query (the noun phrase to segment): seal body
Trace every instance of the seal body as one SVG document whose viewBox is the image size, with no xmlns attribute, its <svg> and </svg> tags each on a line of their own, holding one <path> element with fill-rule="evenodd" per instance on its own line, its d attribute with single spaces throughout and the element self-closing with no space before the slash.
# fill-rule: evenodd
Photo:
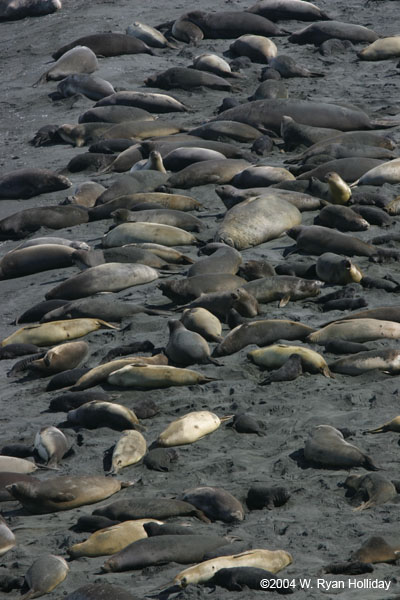
<svg viewBox="0 0 400 600">
<path fill-rule="evenodd" d="M 220 418 L 212 412 L 206 411 L 197 411 L 185 414 L 177 420 L 172 422 L 168 426 L 157 438 L 157 444 L 161 446 L 166 447 L 189 444 L 198 440 L 218 429 L 221 423 Z"/>
<path fill-rule="evenodd" d="M 30 512 L 34 514 L 43 514 L 65 510 L 100 501 L 110 496 L 129 484 L 107 477 L 86 476 L 74 477 L 62 476 L 35 483 L 17 482 L 6 487 L 11 495 L 16 499 Z"/>
<path fill-rule="evenodd" d="M 25 575 L 25 581 L 29 588 L 29 592 L 23 597 L 27 599 L 39 597 L 50 592 L 62 582 L 66 577 L 69 570 L 69 566 L 63 557 L 51 555 L 45 555 L 35 560 Z"/>
<path fill-rule="evenodd" d="M 0 199 L 27 199 L 43 193 L 48 193 L 68 188 L 73 184 L 65 177 L 44 169 L 27 168 L 13 171 L 7 173 L 0 178 Z"/>
</svg>

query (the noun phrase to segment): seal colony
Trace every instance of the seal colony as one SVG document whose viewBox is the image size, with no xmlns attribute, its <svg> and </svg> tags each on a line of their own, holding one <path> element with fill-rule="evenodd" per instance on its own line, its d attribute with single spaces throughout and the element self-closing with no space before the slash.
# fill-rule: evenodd
<svg viewBox="0 0 400 600">
<path fill-rule="evenodd" d="M 261 580 L 290 582 L 280 591 L 303 597 L 298 581 L 305 576 L 317 579 L 323 565 L 335 564 L 344 585 L 367 578 L 362 598 L 375 600 L 370 580 L 390 584 L 390 596 L 400 595 L 393 565 L 400 545 L 395 530 L 399 484 L 397 478 L 399 339 L 399 112 L 396 104 L 398 45 L 394 2 L 333 1 L 269 0 L 193 5 L 187 0 L 164 15 L 159 2 L 137 3 L 135 16 L 102 0 L 93 5 L 26 0 L 2 4 L 21 8 L 20 19 L 1 24 L 6 71 L 1 122 L 4 140 L 0 181 L 1 353 L 2 400 L 0 476 L 2 501 L 0 590 L 6 598 L 25 581 L 22 598 L 48 594 L 49 598 L 138 600 L 171 593 L 206 598 L 213 587 L 220 599 L 257 597 Z M 307 590 L 307 598 L 321 600 L 319 589 Z M 49 14 L 31 19 L 34 5 Z M 386 549 L 369 540 L 384 540 Z"/>
</svg>

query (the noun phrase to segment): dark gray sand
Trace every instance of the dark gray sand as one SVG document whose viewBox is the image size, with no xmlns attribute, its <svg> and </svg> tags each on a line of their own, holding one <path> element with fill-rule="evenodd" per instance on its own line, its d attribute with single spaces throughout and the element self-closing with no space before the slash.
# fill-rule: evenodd
<svg viewBox="0 0 400 600">
<path fill-rule="evenodd" d="M 145 440 L 150 445 L 170 421 L 193 410 L 210 410 L 222 416 L 246 411 L 265 425 L 265 436 L 240 434 L 225 425 L 196 443 L 178 448 L 179 459 L 169 472 L 150 471 L 142 464 L 124 469 L 117 478 L 136 481 L 135 486 L 98 505 L 138 496 L 171 498 L 196 485 L 222 486 L 243 502 L 252 484 L 283 486 L 292 494 L 288 503 L 272 510 L 248 511 L 240 524 L 216 522 L 209 526 L 190 518 L 174 519 L 178 522 L 190 522 L 194 531 L 224 534 L 248 542 L 248 548 L 282 549 L 291 553 L 294 562 L 280 574 L 296 582 L 294 598 L 389 599 L 399 596 L 398 567 L 384 563 L 376 565 L 373 574 L 355 576 L 321 575 L 323 565 L 346 561 L 371 535 L 382 536 L 399 547 L 398 506 L 394 501 L 359 513 L 353 511 L 341 486 L 350 471 L 304 467 L 296 459 L 311 429 L 320 423 L 351 430 L 350 441 L 368 453 L 389 479 L 398 478 L 398 434 L 376 436 L 362 434 L 399 414 L 399 379 L 376 371 L 357 377 L 338 375 L 333 379 L 307 373 L 294 381 L 258 386 L 264 374 L 245 357 L 250 347 L 220 360 L 223 366 L 197 365 L 192 368 L 217 380 L 207 385 L 150 391 L 111 390 L 116 400 L 129 408 L 149 399 L 159 407 L 159 414 L 143 422 Z M 70 41 L 87 34 L 106 31 L 122 32 L 135 19 L 154 26 L 191 10 L 240 10 L 250 6 L 250 1 L 160 3 L 155 0 L 140 3 L 99 1 L 87 3 L 70 0 L 54 15 L 0 24 L 2 56 L 0 110 L 1 136 L 0 159 L 1 175 L 26 166 L 60 170 L 83 149 L 60 144 L 35 148 L 28 143 L 38 129 L 47 124 L 76 123 L 79 115 L 94 104 L 82 97 L 71 109 L 68 102 L 52 102 L 47 95 L 56 89 L 56 81 L 32 87 L 46 69 L 54 51 Z M 396 59 L 379 62 L 357 62 L 356 51 L 368 44 L 356 44 L 342 53 L 322 57 L 313 46 L 290 44 L 285 36 L 274 38 L 280 53 L 289 55 L 311 70 L 325 73 L 325 78 L 300 78 L 285 80 L 291 98 L 330 101 L 356 105 L 375 118 L 395 118 L 398 113 L 399 80 Z M 17 538 L 17 546 L 0 558 L 1 571 L 22 577 L 38 556 L 49 553 L 67 556 L 66 549 L 90 535 L 70 531 L 79 517 L 90 514 L 96 505 L 38 517 L 21 512 L 18 502 L 3 503 L 0 509 Z M 8 378 L 7 373 L 18 359 L 0 361 L 1 383 L 0 445 L 15 443 L 32 444 L 37 431 L 45 425 L 57 425 L 65 419 L 65 413 L 46 413 L 50 400 L 62 392 L 45 392 L 49 379 L 23 374 Z M 202 40 L 196 47 L 178 43 L 176 49 L 155 50 L 155 56 L 141 54 L 99 59 L 100 69 L 95 74 L 111 82 L 118 89 L 161 91 L 143 87 L 146 76 L 173 66 L 188 66 L 194 57 L 203 52 L 227 53 L 231 40 Z M 47 597 L 60 598 L 87 583 L 106 582 L 121 586 L 142 598 L 167 586 L 184 567 L 175 563 L 122 573 L 99 574 L 105 557 L 73 560 L 66 580 Z M 14 320 L 65 278 L 78 273 L 77 266 L 1 281 L 1 340 L 16 330 Z M 164 347 L 168 340 L 167 317 L 137 315 L 122 322 L 121 330 L 102 329 L 86 336 L 91 352 L 85 366 L 97 366 L 112 347 L 149 339 L 156 347 Z M 97 430 L 65 430 L 73 445 L 74 454 L 62 461 L 58 473 L 40 471 L 40 480 L 59 475 L 104 475 L 103 454 L 120 438 L 120 433 L 103 427 Z M 382 37 L 398 34 L 398 2 L 352 0 L 317 3 L 337 20 L 369 26 Z M 192 91 L 173 90 L 169 93 L 191 107 L 191 112 L 166 114 L 164 118 L 192 128 L 213 117 L 227 92 L 205 89 Z M 263 318 L 290 318 L 315 327 L 345 314 L 337 310 L 325 314 L 312 299 L 290 303 L 282 309 L 275 303 L 261 306 Z M 186 191 L 205 205 L 203 240 L 213 239 L 217 224 L 213 215 L 225 210 L 211 184 Z M 98 221 L 53 232 L 43 229 L 31 236 L 56 235 L 97 245 L 112 221 Z M 1 218 L 25 208 L 59 203 L 73 191 L 65 191 L 37 196 L 28 200 L 0 200 Z M 264 258 L 275 265 L 283 262 L 283 250 L 293 242 L 286 236 L 242 252 L 243 260 Z M 118 292 L 117 298 L 150 305 L 167 303 L 155 282 Z M 235 96 L 243 101 L 256 89 L 262 65 L 255 63 L 243 70 L 243 79 L 231 79 Z M 388 274 L 400 281 L 399 262 L 375 264 L 362 257 L 354 260 L 367 275 L 381 278 Z M 370 308 L 398 304 L 398 293 L 374 289 L 361 291 Z M 285 154 L 275 147 L 271 155 L 261 158 L 253 154 L 252 161 L 282 167 Z M 261 591 L 229 592 L 218 587 L 214 598 L 257 598 Z M 384 232 L 400 231 L 397 216 L 392 226 L 382 231 L 377 225 L 358 235 L 366 241 Z M 204 586 L 188 587 L 178 598 L 207 598 L 210 590 Z M 399 347 L 396 339 L 368 343 L 371 348 Z M 92 173 L 68 174 L 74 186 L 91 178 Z M 293 32 L 307 24 L 290 20 L 280 25 Z M 389 591 L 371 589 L 371 581 L 390 582 Z M 2 256 L 19 242 L 7 240 L 0 243 Z M 119 175 L 107 175 L 94 179 L 107 186 Z M 400 193 L 400 186 L 384 186 L 391 198 Z M 311 224 L 317 212 L 303 214 L 303 224 Z M 301 590 L 300 578 L 310 578 L 311 589 Z M 196 259 L 196 248 L 187 246 L 179 249 Z M 394 140 L 400 141 L 399 128 L 389 131 Z M 367 471 L 357 467 L 350 472 L 362 474 Z M 324 293 L 340 288 L 327 285 Z M 18 597 L 15 591 L 0 597 Z M 325 353 L 328 363 L 336 357 Z"/>
</svg>

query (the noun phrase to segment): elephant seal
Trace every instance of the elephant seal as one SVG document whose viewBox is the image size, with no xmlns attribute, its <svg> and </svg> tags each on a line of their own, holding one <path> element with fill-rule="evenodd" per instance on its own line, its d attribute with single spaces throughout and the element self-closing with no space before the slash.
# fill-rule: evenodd
<svg viewBox="0 0 400 600">
<path fill-rule="evenodd" d="M 153 121 L 154 119 L 152 114 L 140 108 L 127 106 L 115 105 L 110 105 L 108 106 L 101 106 L 96 108 L 92 108 L 87 110 L 79 116 L 78 123 L 92 123 L 96 122 L 121 123 L 127 121 Z"/>
<path fill-rule="evenodd" d="M 325 77 L 324 73 L 312 71 L 302 66 L 297 64 L 296 62 L 291 56 L 282 54 L 278 54 L 270 58 L 268 62 L 269 63 L 267 69 L 272 68 L 279 72 L 282 78 L 305 77 Z"/>
<path fill-rule="evenodd" d="M 314 427 L 305 443 L 304 454 L 306 460 L 321 467 L 326 467 L 338 469 L 348 469 L 352 467 L 360 466 L 372 471 L 378 470 L 371 458 L 356 447 L 345 440 L 342 433 L 337 429 L 328 425 L 319 425 Z"/>
<path fill-rule="evenodd" d="M 52 54 L 53 59 L 57 60 L 67 52 L 76 47 L 88 47 L 95 55 L 105 57 L 117 56 L 125 54 L 135 54 L 142 53 L 154 55 L 153 50 L 146 45 L 143 41 L 128 35 L 117 33 L 99 33 L 85 36 L 84 36 L 60 48 Z"/>
<path fill-rule="evenodd" d="M 262 134 L 255 128 L 245 124 L 233 121 L 212 121 L 190 130 L 188 134 L 208 140 L 221 141 L 225 141 L 229 142 L 232 140 L 245 143 L 260 138 Z"/>
<path fill-rule="evenodd" d="M 69 75 L 79 73 L 83 73 L 90 74 L 95 71 L 98 70 L 99 66 L 95 53 L 89 48 L 85 46 L 77 45 L 61 56 L 48 70 L 43 73 L 39 79 L 34 85 L 34 87 L 47 81 L 56 81 L 64 79 Z"/>
<path fill-rule="evenodd" d="M 296 122 L 304 125 L 335 129 L 342 131 L 367 130 L 381 127 L 384 123 L 371 120 L 365 112 L 351 108 L 320 102 L 304 100 L 279 98 L 279 99 L 258 100 L 242 104 L 238 106 L 225 111 L 213 120 L 233 120 L 248 124 L 263 131 L 272 130 L 279 134 L 283 117 L 288 116 L 293 118 Z"/>
<path fill-rule="evenodd" d="M 361 343 L 380 339 L 399 339 L 400 335 L 400 324 L 396 322 L 367 318 L 353 320 L 349 319 L 336 321 L 312 333 L 308 337 L 308 342 L 323 345 L 332 340 L 337 339 Z M 396 363 L 396 357 L 392 357 Z"/>
<path fill-rule="evenodd" d="M 95 331 L 101 328 L 107 328 L 116 329 L 114 326 L 99 319 L 72 319 L 68 321 L 56 321 L 35 325 L 26 326 L 18 330 L 3 340 L 0 344 L 0 346 L 5 346 L 12 343 L 32 343 L 40 346 L 44 346 L 70 339 L 83 336 L 92 331 Z"/>
<path fill-rule="evenodd" d="M 371 430 L 367 430 L 367 433 L 374 433 L 372 434 L 388 432 L 386 431 L 400 432 L 400 418 L 398 415 L 397 417 L 377 428 Z"/>
<path fill-rule="evenodd" d="M 292 354 L 298 354 L 301 358 L 303 370 L 310 373 L 320 373 L 327 377 L 333 377 L 325 360 L 321 355 L 307 347 L 297 346 L 291 346 L 283 344 L 277 344 L 251 351 L 246 356 L 259 366 L 269 369 L 276 369 L 282 366 Z"/>
<path fill-rule="evenodd" d="M 46 299 L 51 299 L 60 298 L 70 300 L 76 299 L 95 294 L 99 292 L 116 292 L 129 287 L 146 283 L 153 281 L 158 278 L 158 272 L 151 267 L 144 265 L 137 264 L 119 263 L 115 262 L 100 265 L 92 267 L 81 273 L 66 280 L 46 293 Z"/>
<path fill-rule="evenodd" d="M 39 207 L 24 209 L 0 220 L 0 239 L 20 239 L 43 227 L 47 227 L 51 229 L 60 229 L 88 222 L 88 212 L 84 207 L 74 206 L 49 205 Z"/>
<path fill-rule="evenodd" d="M 352 210 L 358 214 L 364 219 L 371 225 L 376 225 L 380 227 L 388 227 L 394 224 L 395 222 L 391 216 L 385 211 L 378 207 L 374 206 L 367 206 L 360 204 L 352 204 Z"/>
<path fill-rule="evenodd" d="M 101 78 L 83 73 L 77 73 L 66 76 L 57 86 L 57 93 L 66 98 L 80 94 L 95 102 L 116 92 L 111 83 Z"/>
<path fill-rule="evenodd" d="M 0 472 L 9 472 L 22 474 L 26 474 L 34 472 L 38 468 L 36 464 L 28 460 L 22 458 L 11 456 L 4 456 L 0 455 Z"/>
<path fill-rule="evenodd" d="M 388 544 L 385 539 L 379 536 L 372 536 L 366 540 L 358 550 L 352 553 L 351 560 L 360 561 L 363 563 L 379 563 L 384 562 L 393 563 L 398 560 L 398 551 Z"/>
<path fill-rule="evenodd" d="M 356 376 L 369 371 L 378 370 L 385 373 L 397 375 L 400 371 L 400 352 L 395 349 L 380 348 L 376 350 L 360 351 L 347 357 L 338 359 L 329 365 L 332 371 L 349 375 Z"/>
<path fill-rule="evenodd" d="M 215 380 L 215 378 L 209 377 L 191 370 L 169 366 L 159 365 L 137 364 L 139 365 L 129 365 L 115 371 L 108 376 L 107 381 L 112 385 L 116 385 L 120 387 L 130 387 L 136 389 L 152 389 L 189 385 L 204 384 Z"/>
<path fill-rule="evenodd" d="M 278 50 L 274 42 L 265 36 L 247 34 L 239 37 L 230 45 L 230 49 L 236 56 L 246 56 L 253 62 L 264 63 L 268 63 L 269 60 L 277 55 Z"/>
<path fill-rule="evenodd" d="M 332 253 L 327 252 L 319 256 L 316 265 L 316 273 L 319 279 L 325 282 L 335 285 L 345 285 L 352 282 L 359 283 L 364 275 L 359 268 L 348 258 Z"/>
<path fill-rule="evenodd" d="M 294 205 L 299 211 L 311 211 L 320 208 L 321 204 L 320 199 L 314 196 L 304 193 L 283 189 L 279 189 L 273 186 L 265 187 L 258 187 L 243 189 L 238 189 L 231 185 L 217 186 L 215 191 L 220 198 L 228 210 L 237 204 L 251 198 L 262 197 L 266 201 L 270 198 L 282 199 Z"/>
<path fill-rule="evenodd" d="M 161 154 L 157 151 L 154 150 L 150 152 L 148 159 L 143 159 L 143 161 L 139 161 L 131 167 L 130 172 L 133 172 L 137 170 L 156 170 L 165 173 L 167 172 L 164 166 L 163 161 Z"/>
<path fill-rule="evenodd" d="M 104 98 L 96 103 L 95 107 L 109 105 L 113 105 L 117 104 L 129 106 L 135 106 L 153 113 L 184 112 L 189 111 L 188 107 L 183 104 L 178 100 L 171 96 L 165 94 L 144 92 L 128 91 L 119 91 Z"/>
<path fill-rule="evenodd" d="M 259 0 L 256 4 L 252 5 L 247 11 L 267 18 L 273 21 L 290 20 L 308 21 L 331 20 L 325 11 L 313 4 L 302 0 Z"/>
<path fill-rule="evenodd" d="M 171 422 L 163 432 L 157 437 L 157 445 L 163 447 L 167 447 L 191 444 L 216 430 L 226 418 L 221 419 L 214 413 L 207 411 L 196 411 L 185 414 L 178 419 Z"/>
<path fill-rule="evenodd" d="M 165 36 L 161 32 L 154 28 L 138 21 L 136 21 L 127 27 L 126 32 L 127 35 L 137 38 L 141 40 L 151 47 L 160 48 L 175 48 L 175 46 L 169 42 Z"/>
<path fill-rule="evenodd" d="M 83 404 L 92 400 L 111 401 L 109 395 L 99 388 L 98 390 L 85 390 L 81 392 L 67 392 L 50 400 L 48 412 L 67 412 L 70 410 L 77 408 Z"/>
<path fill-rule="evenodd" d="M 248 97 L 248 101 L 252 101 L 256 100 L 265 99 L 288 98 L 288 91 L 286 85 L 280 81 L 268 80 L 261 83 L 256 89 L 252 96 Z M 287 119 L 291 119 L 289 116 Z M 283 124 L 283 118 L 282 121 Z M 286 139 L 285 142 L 286 145 Z"/>
<path fill-rule="evenodd" d="M 13 250 L 5 255 L 0 261 L 0 278 L 6 278 L 19 277 L 54 269 L 60 269 L 72 266 L 73 262 L 72 257 L 76 250 L 72 247 L 55 244 L 42 244 L 19 249 Z"/>
<path fill-rule="evenodd" d="M 225 183 L 230 183 L 234 176 L 250 165 L 247 161 L 239 159 L 224 159 L 203 161 L 189 165 L 180 171 L 171 175 L 165 184 L 169 187 L 183 189 L 210 184 L 211 183 L 221 185 Z"/>
<path fill-rule="evenodd" d="M 14 547 L 16 546 L 16 539 L 14 534 L 8 526 L 4 518 L 0 515 L 0 556 L 2 556 Z"/>
<path fill-rule="evenodd" d="M 181 496 L 182 500 L 189 502 L 204 512 L 207 517 L 213 521 L 220 520 L 227 523 L 237 521 L 242 521 L 244 518 L 244 510 L 239 500 L 222 488 L 214 487 L 196 487 L 185 491 Z"/>
<path fill-rule="evenodd" d="M 249 260 L 244 263 L 239 269 L 238 273 L 248 281 L 276 275 L 275 269 L 268 261 L 262 260 L 259 261 L 255 260 Z"/>
<path fill-rule="evenodd" d="M 314 225 L 312 226 L 296 226 L 286 231 L 287 235 L 296 240 L 296 249 L 311 254 L 318 256 L 327 252 L 339 253 L 348 256 L 364 256 L 371 257 L 379 254 L 379 250 L 371 244 L 367 243 L 356 237 L 333 230 L 327 227 Z"/>
<path fill-rule="evenodd" d="M 199 334 L 208 341 L 213 342 L 218 342 L 222 341 L 221 332 L 222 334 L 222 327 L 218 318 L 205 308 L 197 307 L 198 308 L 186 309 L 184 310 L 180 319 L 186 328 Z"/>
<path fill-rule="evenodd" d="M 283 506 L 290 498 L 290 494 L 284 487 L 272 487 L 261 485 L 253 485 L 249 490 L 247 494 L 246 501 L 247 506 L 251 510 L 267 508 L 269 511 L 275 507 Z"/>
<path fill-rule="evenodd" d="M 267 37 L 272 36 L 281 36 L 287 33 L 280 29 L 267 19 L 261 16 L 244 11 L 205 12 L 197 10 L 186 13 L 185 18 L 195 24 L 203 31 L 205 38 L 218 39 L 227 39 L 236 38 L 242 35 L 251 34 L 263 36 Z"/>
<path fill-rule="evenodd" d="M 155 87 L 166 90 L 177 89 L 191 90 L 201 87 L 205 87 L 216 90 L 220 90 L 231 91 L 231 84 L 221 77 L 204 71 L 200 71 L 184 67 L 172 67 L 164 71 L 160 72 L 146 78 L 144 84 L 149 87 Z"/>
<path fill-rule="evenodd" d="M 209 53 L 205 53 L 195 57 L 193 63 L 192 67 L 199 70 L 204 71 L 210 72 L 216 75 L 223 77 L 232 77 L 236 78 L 241 76 L 239 74 L 231 71 L 231 67 L 225 60 L 218 56 L 214 54 Z"/>
<path fill-rule="evenodd" d="M 100 501 L 112 495 L 120 490 L 133 484 L 129 482 L 123 482 L 114 478 L 97 476 L 62 476 L 38 482 L 16 482 L 6 488 L 13 497 L 17 500 L 32 514 L 43 514 L 67 510 Z"/>
<path fill-rule="evenodd" d="M 140 432 L 132 430 L 123 431 L 123 436 L 119 439 L 114 448 L 112 456 L 112 474 L 117 474 L 119 470 L 127 466 L 138 463 L 143 458 L 147 450 L 147 444 L 145 439 Z"/>
<path fill-rule="evenodd" d="M 135 413 L 130 409 L 120 404 L 96 400 L 92 400 L 80 406 L 74 410 L 70 410 L 67 415 L 67 421 L 74 426 L 86 427 L 88 429 L 96 429 L 100 427 L 107 427 L 119 431 L 135 429 L 139 421 Z"/>
<path fill-rule="evenodd" d="M 357 53 L 358 58 L 362 60 L 371 61 L 388 60 L 386 59 L 395 58 L 400 56 L 400 36 L 393 36 L 378 39 L 368 46 Z"/>
<path fill-rule="evenodd" d="M 349 186 L 343 180 L 338 173 L 330 172 L 325 175 L 325 179 L 329 186 L 329 200 L 334 204 L 338 204 L 340 205 L 348 203 L 352 195 L 352 192 Z"/>
<path fill-rule="evenodd" d="M 202 293 L 194 300 L 190 302 L 187 306 L 192 309 L 200 307 L 210 311 L 214 315 L 223 321 L 227 322 L 229 312 L 233 309 L 237 310 L 239 314 L 245 317 L 254 317 L 259 314 L 260 310 L 257 300 L 249 293 L 241 287 L 232 291 L 220 292 Z"/>
<path fill-rule="evenodd" d="M 372 30 L 360 25 L 353 24 L 331 20 L 331 21 L 316 22 L 302 29 L 291 34 L 288 39 L 290 43 L 307 44 L 313 43 L 316 47 L 330 39 L 348 40 L 355 43 L 362 42 L 367 42 L 372 43 L 378 39 L 378 35 Z"/>
<path fill-rule="evenodd" d="M 147 567 L 172 562 L 176 562 L 180 564 L 189 564 L 203 559 L 205 553 L 226 544 L 226 539 L 219 536 L 207 534 L 208 535 L 169 535 L 148 537 L 137 541 L 131 544 L 110 558 L 103 564 L 102 569 L 105 572 L 119 572 L 129 570 L 141 569 Z"/>
<path fill-rule="evenodd" d="M 384 162 L 376 166 L 371 166 L 371 168 L 362 174 L 350 187 L 353 187 L 357 185 L 369 185 L 380 186 L 386 183 L 392 184 L 396 184 L 400 182 L 400 159 L 397 158 L 388 162 Z"/>
<path fill-rule="evenodd" d="M 49 193 L 65 189 L 73 185 L 66 177 L 57 174 L 49 170 L 33 168 L 26 168 L 12 171 L 3 175 L 0 179 L 0 199 L 28 199 L 44 193 Z"/>
<path fill-rule="evenodd" d="M 12 359 L 19 356 L 24 356 L 30 354 L 35 354 L 40 352 L 40 348 L 33 344 L 10 344 L 5 347 L 0 349 L 0 360 L 5 360 Z"/>
<path fill-rule="evenodd" d="M 179 456 L 176 450 L 172 448 L 164 449 L 166 448 L 154 448 L 148 452 L 148 453 L 144 458 L 143 463 L 148 469 L 153 470 L 164 472 L 172 471 L 172 464 L 178 461 Z"/>
<path fill-rule="evenodd" d="M 211 292 L 232 291 L 246 283 L 245 280 L 235 275 L 223 273 L 212 273 L 210 274 L 198 275 L 185 279 L 168 280 L 160 283 L 159 287 L 164 295 L 168 297 L 176 303 L 184 303 L 198 298 L 203 294 Z"/>
<path fill-rule="evenodd" d="M 229 246 L 223 246 L 218 248 L 211 255 L 196 262 L 190 266 L 187 273 L 187 277 L 191 277 L 211 273 L 224 273 L 236 275 L 239 267 L 242 262 L 242 258 L 240 252 Z"/>
<path fill-rule="evenodd" d="M 314 330 L 310 327 L 301 323 L 287 320 L 259 320 L 249 323 L 245 323 L 234 328 L 214 350 L 213 356 L 222 356 L 232 354 L 251 344 L 255 344 L 259 346 L 265 346 L 272 344 L 280 339 L 291 340 L 304 340 Z"/>
<path fill-rule="evenodd" d="M 292 593 L 292 589 L 289 585 L 289 580 L 280 580 L 272 573 L 266 570 L 254 567 L 238 567 L 236 568 L 224 568 L 217 571 L 213 578 L 209 581 L 209 585 L 215 585 L 226 589 L 232 591 L 259 590 L 264 588 L 260 586 L 260 582 L 267 588 L 276 589 L 278 594 L 287 594 Z M 278 592 L 277 588 L 278 584 L 282 586 Z"/>
<path fill-rule="evenodd" d="M 126 209 L 118 209 L 111 214 L 114 220 L 117 224 L 121 222 L 143 222 L 157 223 L 174 227 L 188 231 L 201 232 L 204 228 L 204 224 L 198 218 L 184 212 L 161 207 L 153 209 L 149 205 L 149 209 L 142 210 L 129 211 Z"/>
<path fill-rule="evenodd" d="M 33 361 L 29 364 L 29 369 L 37 370 L 45 374 L 52 374 L 64 371 L 65 370 L 75 368 L 85 359 L 89 351 L 89 346 L 86 342 L 83 341 L 79 342 L 69 342 L 54 347 L 46 353 L 44 357 Z"/>
<path fill-rule="evenodd" d="M 74 190 L 73 195 L 68 197 L 65 201 L 66 204 L 77 204 L 89 208 L 93 207 L 98 197 L 104 192 L 106 188 L 100 184 L 91 181 L 87 181 L 77 186 Z"/>
<path fill-rule="evenodd" d="M 244 289 L 256 298 L 259 303 L 267 303 L 279 300 L 279 307 L 284 307 L 290 301 L 294 301 L 316 296 L 320 294 L 320 289 L 323 285 L 321 281 L 300 278 L 292 276 L 280 275 L 276 275 L 250 281 L 243 285 Z"/>
<path fill-rule="evenodd" d="M 294 180 L 294 176 L 287 169 L 279 167 L 264 166 L 260 166 L 250 167 L 243 170 L 236 175 L 232 180 L 232 185 L 239 188 L 245 188 L 269 186 L 281 182 L 281 181 Z"/>
<path fill-rule="evenodd" d="M 56 427 L 52 426 L 48 426 L 40 429 L 35 436 L 34 447 L 42 460 L 50 467 L 56 466 L 68 452 L 70 449 L 70 444 L 62 431 Z"/>
<path fill-rule="evenodd" d="M 143 525 L 150 523 L 162 524 L 162 521 L 153 521 L 150 519 L 140 519 L 136 520 L 126 521 L 112 526 L 101 529 L 95 532 L 86 540 L 69 547 L 67 551 L 71 559 L 76 559 L 84 556 L 89 557 L 95 557 L 118 553 L 127 546 L 139 540 L 148 537 Z"/>
<path fill-rule="evenodd" d="M 187 19 L 186 19 L 184 15 L 174 21 L 171 30 L 173 37 L 177 40 L 182 41 L 186 43 L 195 45 L 204 38 L 203 31 L 196 25 Z"/>
<path fill-rule="evenodd" d="M 239 250 L 250 248 L 276 238 L 288 229 L 301 223 L 302 218 L 299 210 L 290 203 L 281 198 L 271 197 L 265 200 L 262 196 L 243 201 L 230 209 L 225 216 L 215 235 L 213 240 L 223 242 Z"/>
<path fill-rule="evenodd" d="M 25 583 L 29 589 L 28 593 L 23 596 L 26 600 L 44 595 L 50 592 L 58 586 L 67 576 L 69 569 L 68 563 L 63 557 L 50 554 L 39 557 L 34 561 L 25 575 Z"/>
<path fill-rule="evenodd" d="M 191 584 L 196 584 L 209 582 L 217 572 L 224 568 L 243 567 L 256 567 L 262 569 L 266 572 L 276 573 L 292 563 L 292 556 L 287 552 L 283 550 L 278 550 L 272 551 L 264 549 L 254 549 L 234 555 L 214 558 L 188 568 L 178 574 L 173 580 L 173 584 L 180 588 L 184 588 Z"/>
<path fill-rule="evenodd" d="M 341 130 L 330 128 L 311 126 L 296 122 L 293 118 L 285 114 L 281 119 L 280 134 L 284 141 L 285 145 L 285 150 L 289 151 L 295 149 L 299 146 L 304 146 L 309 147 L 323 140 L 331 138 L 339 134 Z M 253 100 L 257 100 L 260 98 L 253 98 Z"/>
<path fill-rule="evenodd" d="M 28 17 L 38 17 L 53 13 L 62 8 L 61 0 L 25 0 L 11 1 L 7 0 L 0 5 L 0 21 L 10 21 L 19 20 Z"/>
<path fill-rule="evenodd" d="M 344 485 L 349 491 L 353 491 L 352 504 L 354 505 L 356 501 L 362 500 L 361 504 L 357 506 L 354 510 L 359 511 L 383 504 L 394 499 L 397 495 L 397 491 L 392 482 L 382 475 L 378 473 L 371 473 L 362 476 L 358 475 L 351 475 L 346 478 Z"/>
<path fill-rule="evenodd" d="M 204 514 L 204 513 L 189 503 L 181 500 L 164 498 L 146 498 L 137 497 L 127 500 L 122 500 L 114 502 L 106 506 L 94 510 L 93 515 L 121 521 L 144 519 L 144 518 L 165 520 L 171 517 L 184 516 L 194 516 L 203 522 L 210 523 L 209 519 Z"/>
<path fill-rule="evenodd" d="M 111 360 L 89 370 L 77 381 L 74 387 L 74 391 L 81 391 L 91 387 L 93 387 L 105 381 L 109 374 L 125 366 L 132 364 L 167 364 L 167 357 L 161 353 L 150 357 L 139 356 L 127 358 L 123 358 L 115 360 Z"/>
<path fill-rule="evenodd" d="M 211 356 L 210 349 L 205 339 L 199 334 L 193 331 L 186 329 L 185 325 L 180 320 L 169 320 L 168 325 L 170 334 L 168 342 L 165 349 L 165 353 L 170 361 L 174 364 L 182 366 L 189 366 L 195 364 L 204 364 L 211 363 L 218 364 Z"/>
<path fill-rule="evenodd" d="M 190 165 L 191 164 L 205 160 L 219 160 L 224 159 L 224 154 L 215 150 L 204 148 L 200 148 L 196 146 L 196 142 L 195 141 L 193 147 L 179 147 L 166 154 L 163 160 L 164 167 L 169 171 L 176 172 Z"/>
<path fill-rule="evenodd" d="M 66 246 L 72 248 L 76 250 L 90 250 L 90 246 L 86 242 L 75 240 L 70 240 L 65 238 L 49 236 L 39 237 L 31 238 L 27 240 L 22 242 L 15 247 L 13 251 L 22 249 L 34 246 L 47 245 L 45 244 L 53 245 L 57 245 Z"/>
<path fill-rule="evenodd" d="M 167 246 L 186 245 L 190 245 L 197 244 L 197 239 L 190 233 L 178 227 L 157 223 L 139 222 L 135 222 L 121 224 L 117 226 L 104 236 L 103 241 L 103 248 L 110 248 L 132 243 L 155 243 Z M 136 270 L 140 270 L 140 266 L 136 266 Z M 150 270 L 150 267 L 145 268 Z"/>
</svg>

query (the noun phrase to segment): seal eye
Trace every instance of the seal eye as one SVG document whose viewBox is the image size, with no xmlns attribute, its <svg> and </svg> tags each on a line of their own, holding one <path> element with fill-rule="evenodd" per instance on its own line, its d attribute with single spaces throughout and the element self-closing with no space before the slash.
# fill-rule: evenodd
<svg viewBox="0 0 400 600">
<path fill-rule="evenodd" d="M 181 586 L 184 587 L 186 587 L 188 583 L 187 580 L 187 578 L 185 577 L 183 578 L 182 578 L 181 582 Z"/>
</svg>

